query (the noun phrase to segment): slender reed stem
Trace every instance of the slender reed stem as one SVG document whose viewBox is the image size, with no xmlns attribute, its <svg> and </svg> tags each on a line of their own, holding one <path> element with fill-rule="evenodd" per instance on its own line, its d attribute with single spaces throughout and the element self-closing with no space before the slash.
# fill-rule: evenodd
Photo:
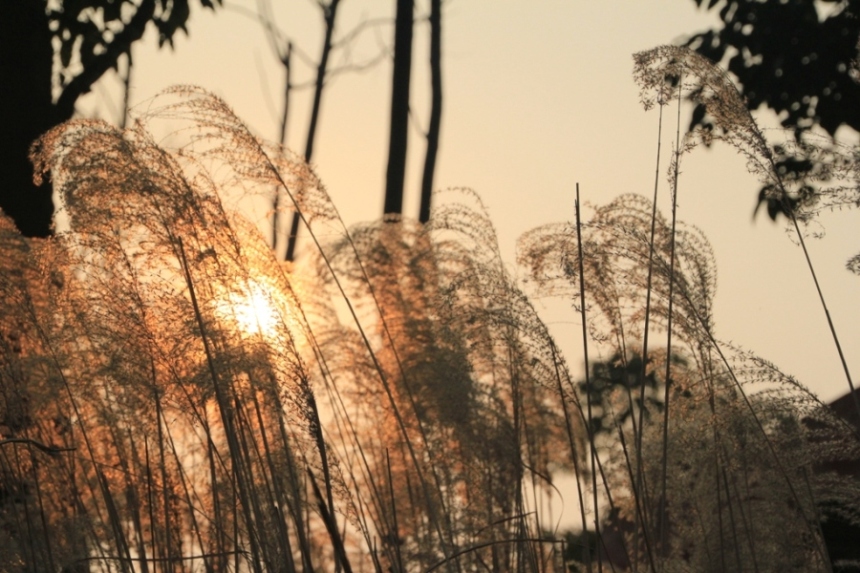
<svg viewBox="0 0 860 573">
<path fill-rule="evenodd" d="M 644 518 L 649 512 L 647 497 L 643 495 L 645 491 L 642 455 L 642 438 L 644 430 L 645 383 L 649 358 L 649 341 L 653 271 L 653 264 L 655 245 L 657 204 L 660 176 L 660 163 L 662 144 L 662 129 L 664 102 L 659 99 L 658 132 L 654 190 L 652 202 L 651 224 L 649 239 L 649 252 L 645 294 L 646 295 L 643 332 L 642 365 L 640 376 L 640 391 L 639 402 L 643 409 L 639 414 L 638 429 L 635 409 L 631 408 L 634 432 L 636 469 L 635 503 L 639 506 L 635 514 L 634 539 L 634 546 L 637 556 L 633 563 L 633 572 L 636 573 L 638 566 L 638 537 L 641 529 L 648 529 L 647 519 L 640 522 L 640 516 Z"/>
<path fill-rule="evenodd" d="M 856 391 L 839 339 L 828 308 L 804 239 L 796 217 L 792 209 L 787 206 L 787 194 L 783 188 L 783 202 L 786 206 L 785 211 L 789 214 L 800 244 L 804 253 L 804 257 L 810 272 L 812 278 L 834 342 L 848 383 L 849 388 L 858 416 L 860 416 L 860 397 Z"/>
<path fill-rule="evenodd" d="M 668 432 L 670 405 L 670 396 L 672 355 L 674 295 L 676 250 L 677 202 L 680 153 L 681 147 L 680 124 L 681 92 L 679 88 L 678 95 L 675 153 L 673 164 L 672 198 L 670 244 L 669 282 L 667 318 L 666 369 L 664 379 L 664 398 L 662 448 L 661 487 L 661 495 L 657 519 L 660 525 L 658 540 L 660 547 L 660 555 L 661 571 L 665 565 L 665 559 L 668 554 L 667 526 L 668 522 L 667 497 L 668 463 Z M 682 78 L 679 78 L 679 86 Z"/>
<path fill-rule="evenodd" d="M 595 532 L 600 539 L 599 510 L 597 484 L 596 457 L 597 455 L 593 429 L 592 407 L 591 398 L 592 390 L 588 349 L 587 315 L 586 309 L 583 251 L 582 241 L 579 187 L 577 182 L 575 208 L 578 254 L 580 299 L 582 329 L 587 405 L 587 433 L 590 445 L 592 490 Z M 598 573 L 602 572 L 602 556 L 600 551 L 597 551 Z"/>
</svg>

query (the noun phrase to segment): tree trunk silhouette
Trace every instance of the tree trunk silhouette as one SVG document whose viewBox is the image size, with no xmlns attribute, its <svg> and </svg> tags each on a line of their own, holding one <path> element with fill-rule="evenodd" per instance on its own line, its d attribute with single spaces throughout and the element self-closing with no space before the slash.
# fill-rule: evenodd
<svg viewBox="0 0 860 573">
<path fill-rule="evenodd" d="M 77 101 L 110 69 L 117 69 L 120 56 L 130 53 L 131 45 L 141 39 L 149 22 L 155 22 L 159 29 L 159 43 L 171 43 L 176 29 L 184 29 L 188 15 L 188 0 L 174 0 L 170 12 L 157 11 L 156 0 L 91 0 L 51 6 L 43 0 L 1 0 L 0 6 L 0 96 L 0 208 L 13 219 L 21 232 L 27 236 L 49 236 L 52 232 L 53 203 L 51 186 L 48 181 L 37 187 L 33 183 L 33 169 L 29 161 L 29 150 L 32 142 L 51 128 L 71 118 Z M 76 53 L 82 65 L 74 76 L 67 77 L 55 103 L 52 94 L 55 46 L 66 73 L 72 54 Z M 120 15 L 125 7 L 135 7 L 127 23 Z M 212 8 L 222 0 L 200 0 L 202 6 Z M 108 17 L 107 6 L 113 6 L 115 17 Z"/>
<path fill-rule="evenodd" d="M 429 19 L 431 31 L 430 54 L 431 80 L 431 88 L 432 92 L 430 121 L 427 136 L 427 147 L 422 182 L 419 221 L 423 223 L 429 222 L 435 169 L 439 143 L 443 100 L 442 89 L 441 58 L 441 0 L 431 0 L 431 10 Z"/>
<path fill-rule="evenodd" d="M 395 25 L 395 36 L 389 150 L 384 208 L 384 215 L 402 215 L 402 210 L 406 161 L 409 109 L 409 95 L 411 68 L 411 58 L 413 27 L 413 0 L 397 0 L 397 9 Z"/>
<path fill-rule="evenodd" d="M 304 158 L 309 163 L 312 157 L 314 141 L 317 127 L 328 61 L 331 50 L 336 14 L 340 0 L 331 0 L 330 4 L 323 7 L 326 30 L 321 58 L 318 67 L 313 104 L 307 137 Z M 285 260 L 294 261 L 296 243 L 300 219 L 299 215 L 296 211 L 293 216 L 289 233 Z"/>
<path fill-rule="evenodd" d="M 46 236 L 50 235 L 53 210 L 51 185 L 46 182 L 37 187 L 33 182 L 33 169 L 28 156 L 30 146 L 35 139 L 53 126 L 70 117 L 71 112 L 64 116 L 52 103 L 52 73 L 53 59 L 52 38 L 44 3 L 27 0 L 6 0 L 0 20 L 0 134 L 0 208 L 14 220 L 19 230 L 26 236 Z"/>
<path fill-rule="evenodd" d="M 292 90 L 291 73 L 292 42 L 288 40 L 286 52 L 280 59 L 285 71 L 284 104 L 279 131 L 279 142 L 281 146 L 285 146 L 286 142 L 287 129 L 291 94 Z M 273 207 L 272 236 L 272 249 L 276 251 L 278 244 L 280 194 L 277 187 L 274 192 Z"/>
<path fill-rule="evenodd" d="M 33 169 L 28 156 L 31 143 L 52 127 L 72 118 L 77 98 L 89 92 L 93 84 L 108 70 L 117 67 L 118 59 L 129 51 L 132 44 L 143 36 L 147 23 L 155 17 L 155 0 L 143 0 L 129 21 L 98 54 L 88 58 L 87 65 L 64 86 L 55 104 L 52 98 L 53 38 L 44 2 L 28 0 L 4 0 L 0 21 L 0 84 L 4 85 L 0 97 L 0 151 L 4 160 L 0 163 L 0 207 L 14 219 L 20 231 L 26 236 L 49 236 L 52 232 L 53 207 L 51 186 L 48 181 L 37 187 L 32 180 Z"/>
</svg>

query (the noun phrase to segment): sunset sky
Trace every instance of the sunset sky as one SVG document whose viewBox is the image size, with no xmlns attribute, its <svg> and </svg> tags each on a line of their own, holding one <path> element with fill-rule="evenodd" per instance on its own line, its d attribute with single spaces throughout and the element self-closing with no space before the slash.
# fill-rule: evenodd
<svg viewBox="0 0 860 573">
<path fill-rule="evenodd" d="M 574 186 L 579 183 L 583 202 L 600 205 L 623 193 L 653 194 L 658 115 L 642 110 L 632 75 L 632 53 L 675 41 L 713 25 L 717 16 L 697 9 L 693 0 L 605 0 L 588 2 L 564 0 L 445 0 L 443 20 L 444 112 L 436 188 L 469 187 L 480 193 L 498 229 L 502 253 L 514 271 L 516 237 L 539 225 L 574 218 Z M 762 216 L 752 220 L 759 184 L 745 172 L 744 160 L 731 149 L 719 147 L 683 157 L 679 193 L 679 218 L 702 229 L 712 243 L 717 260 L 718 280 L 715 316 L 718 336 L 762 355 L 830 401 L 847 391 L 847 384 L 802 255 L 777 224 Z M 157 50 L 154 29 L 134 50 L 131 102 L 138 105 L 172 84 L 197 84 L 224 98 L 259 136 L 276 140 L 285 77 L 262 26 L 249 15 L 258 11 L 256 0 L 225 0 L 226 7 L 214 13 L 193 3 L 188 37 L 177 37 L 175 50 Z M 386 57 L 372 69 L 336 75 L 326 89 L 313 164 L 348 223 L 371 220 L 381 215 L 386 161 L 391 65 Z M 844 262 L 859 250 L 855 211 L 824 216 L 825 239 L 811 241 L 811 253 L 850 367 L 860 373 L 860 324 L 856 314 L 859 279 L 844 269 Z M 393 0 L 343 0 L 336 35 L 341 36 L 365 21 L 366 29 L 350 50 L 334 53 L 332 65 L 359 64 L 392 47 Z M 428 26 L 423 22 L 416 27 L 411 104 L 414 121 L 410 136 L 405 215 L 416 216 L 425 144 L 421 134 L 429 117 Z M 313 60 L 319 56 L 324 23 L 315 2 L 307 0 L 272 0 L 276 28 Z M 568 363 L 580 369 L 581 357 L 575 342 L 580 322 L 567 303 L 538 303 L 546 320 L 567 350 Z M 79 107 L 82 113 L 117 120 L 121 103 L 118 77 L 109 74 Z M 299 153 L 304 149 L 311 89 L 294 93 L 287 144 Z M 674 118 L 664 126 L 662 178 L 675 134 Z M 311 84 L 314 70 L 297 59 L 293 82 Z M 668 186 L 663 183 L 661 207 L 667 212 Z M 426 15 L 428 2 L 418 0 L 416 14 Z M 761 112 L 762 122 L 772 126 L 773 118 Z M 252 215 L 263 225 L 264 214 Z"/>
</svg>

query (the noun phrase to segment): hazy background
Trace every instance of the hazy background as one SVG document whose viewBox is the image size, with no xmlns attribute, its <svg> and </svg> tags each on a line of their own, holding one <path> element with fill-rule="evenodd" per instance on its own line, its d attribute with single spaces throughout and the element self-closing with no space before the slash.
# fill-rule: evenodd
<svg viewBox="0 0 860 573">
<path fill-rule="evenodd" d="M 546 223 L 573 219 L 574 189 L 579 182 L 583 201 L 600 206 L 621 193 L 653 194 L 658 114 L 642 110 L 631 74 L 633 52 L 678 41 L 717 22 L 715 16 L 696 9 L 693 0 L 606 0 L 587 2 L 564 0 L 445 0 L 443 20 L 444 113 L 435 188 L 470 186 L 482 196 L 498 229 L 502 254 L 514 270 L 515 241 L 522 232 Z M 752 220 L 759 184 L 745 172 L 744 160 L 731 149 L 700 150 L 682 160 L 678 218 L 700 227 L 713 244 L 719 277 L 715 311 L 718 336 L 767 357 L 829 401 L 847 392 L 847 384 L 802 255 L 779 226 L 762 215 Z M 197 84 L 224 98 L 258 135 L 277 140 L 285 75 L 259 22 L 250 15 L 259 9 L 255 0 L 225 0 L 225 8 L 214 13 L 193 4 L 188 37 L 177 37 L 174 50 L 157 50 L 154 29 L 135 47 L 130 102 L 138 105 L 172 84 Z M 378 65 L 362 72 L 346 72 L 331 79 L 325 90 L 313 164 L 349 224 L 381 216 L 387 148 L 391 63 L 387 56 Z M 810 242 L 812 256 L 850 367 L 860 372 L 860 330 L 855 309 L 859 278 L 844 269 L 846 259 L 860 250 L 853 224 L 857 213 L 834 213 L 823 218 L 827 237 Z M 393 2 L 378 0 L 342 0 L 335 36 L 342 36 L 363 21 L 367 28 L 348 52 L 334 53 L 331 67 L 365 62 L 393 46 Z M 412 110 L 405 215 L 417 218 L 419 189 L 429 111 L 428 29 L 427 24 L 416 26 L 413 57 Z M 319 58 L 324 28 L 320 9 L 310 0 L 271 0 L 275 26 L 312 60 Z M 581 372 L 581 354 L 576 343 L 580 325 L 568 302 L 539 302 L 543 316 L 562 343 L 571 366 Z M 79 106 L 82 113 L 117 121 L 121 104 L 118 76 L 109 73 Z M 312 88 L 293 92 L 287 145 L 300 153 L 304 149 Z M 664 127 L 660 206 L 667 212 L 666 160 L 675 139 L 674 110 Z M 294 56 L 293 83 L 311 85 L 316 72 Z M 418 0 L 415 16 L 425 17 L 429 8 Z M 267 229 L 265 212 L 250 214 Z M 764 124 L 773 124 L 773 118 L 760 113 Z"/>
</svg>

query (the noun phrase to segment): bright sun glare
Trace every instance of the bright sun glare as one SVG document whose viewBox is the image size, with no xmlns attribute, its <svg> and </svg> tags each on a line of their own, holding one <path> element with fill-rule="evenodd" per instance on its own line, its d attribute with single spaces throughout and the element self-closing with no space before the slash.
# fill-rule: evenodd
<svg viewBox="0 0 860 573">
<path fill-rule="evenodd" d="M 261 285 L 252 282 L 247 285 L 245 292 L 235 292 L 228 295 L 228 300 L 223 311 L 230 319 L 235 321 L 240 330 L 248 334 L 254 335 L 258 334 L 268 338 L 275 334 L 278 319 L 278 315 L 269 297 Z"/>
</svg>

